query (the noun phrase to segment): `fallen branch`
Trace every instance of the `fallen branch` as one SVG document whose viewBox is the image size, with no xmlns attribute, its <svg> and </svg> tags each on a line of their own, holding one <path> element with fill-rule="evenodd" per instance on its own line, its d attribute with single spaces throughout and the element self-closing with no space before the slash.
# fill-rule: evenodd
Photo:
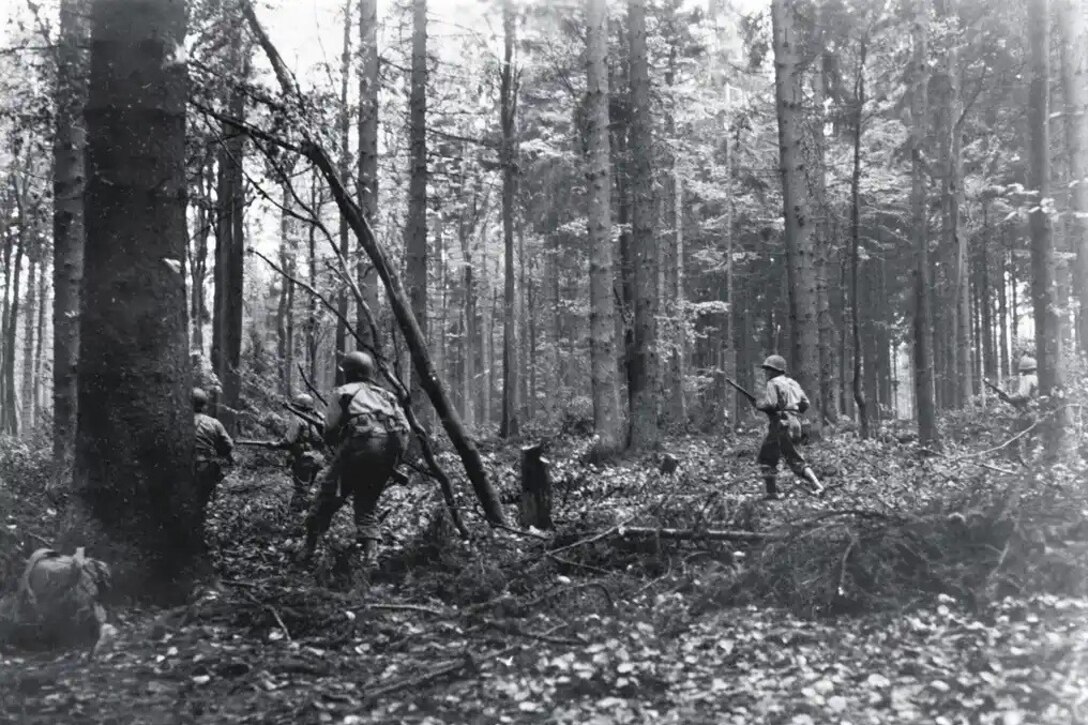
<svg viewBox="0 0 1088 725">
<path fill-rule="evenodd" d="M 289 631 L 277 610 L 269 604 L 260 601 L 247 591 L 246 595 L 253 603 L 266 609 L 273 617 L 284 635 L 285 639 L 289 642 L 293 641 Z"/>
<path fill-rule="evenodd" d="M 421 605 L 405 604 L 373 603 L 368 603 L 365 608 L 370 609 L 388 611 L 402 611 L 422 613 L 443 618 L 451 616 L 450 614 L 442 611 Z"/>
<path fill-rule="evenodd" d="M 643 536 L 677 540 L 739 541 L 746 542 L 758 542 L 784 539 L 783 535 L 770 533 L 732 530 L 710 530 L 643 527 L 625 527 L 615 533 L 622 537 L 634 537 Z"/>
<path fill-rule="evenodd" d="M 417 688 L 446 676 L 451 675 L 469 667 L 478 668 L 480 664 L 505 656 L 523 647 L 523 645 L 517 644 L 491 653 L 479 659 L 475 659 L 467 652 L 462 660 L 443 666 L 417 677 L 406 678 L 372 690 L 366 694 L 366 699 L 371 700 L 404 690 Z M 556 627 L 548 632 L 555 631 Z"/>
</svg>

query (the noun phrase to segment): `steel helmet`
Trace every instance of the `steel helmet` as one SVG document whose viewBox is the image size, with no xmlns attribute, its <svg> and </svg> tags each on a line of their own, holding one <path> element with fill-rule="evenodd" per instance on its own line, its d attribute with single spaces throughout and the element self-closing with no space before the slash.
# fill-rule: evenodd
<svg viewBox="0 0 1088 725">
<path fill-rule="evenodd" d="M 1019 360 L 1018 368 L 1019 372 L 1023 373 L 1028 372 L 1034 372 L 1037 368 L 1036 360 L 1032 356 L 1025 355 Z"/>
<path fill-rule="evenodd" d="M 375 369 L 375 364 L 373 358 L 369 353 L 362 351 L 353 351 L 345 355 L 341 361 L 340 368 L 346 377 L 352 377 L 357 379 L 368 380 L 373 376 Z"/>
<path fill-rule="evenodd" d="M 761 368 L 774 370 L 781 373 L 786 373 L 787 365 L 785 359 L 779 355 L 775 354 L 767 357 L 763 362 Z"/>
<path fill-rule="evenodd" d="M 200 411 L 208 404 L 209 398 L 207 393 L 202 388 L 194 387 L 191 392 L 191 399 L 194 410 Z"/>
<path fill-rule="evenodd" d="M 303 410 L 312 410 L 314 406 L 314 400 L 309 394 L 301 393 L 293 397 L 292 403 L 294 406 Z"/>
</svg>

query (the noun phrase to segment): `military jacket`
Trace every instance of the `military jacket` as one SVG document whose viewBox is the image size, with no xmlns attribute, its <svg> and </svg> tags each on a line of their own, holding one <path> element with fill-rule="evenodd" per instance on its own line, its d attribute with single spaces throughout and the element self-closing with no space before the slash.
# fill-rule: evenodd
<svg viewBox="0 0 1088 725">
<path fill-rule="evenodd" d="M 210 460 L 219 457 L 227 458 L 233 453 L 233 441 L 220 421 L 203 413 L 196 413 L 194 418 L 195 436 L 195 454 L 198 459 Z"/>
</svg>

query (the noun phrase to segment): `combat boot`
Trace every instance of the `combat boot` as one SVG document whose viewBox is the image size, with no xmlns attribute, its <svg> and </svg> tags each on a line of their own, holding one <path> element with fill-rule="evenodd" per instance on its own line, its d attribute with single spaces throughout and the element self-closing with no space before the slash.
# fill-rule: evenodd
<svg viewBox="0 0 1088 725">
<path fill-rule="evenodd" d="M 777 490 L 776 481 L 776 476 L 764 476 L 765 490 L 764 500 L 778 500 L 782 497 Z"/>
<path fill-rule="evenodd" d="M 806 467 L 804 470 L 804 478 L 809 485 L 810 492 L 815 496 L 821 496 L 825 490 L 824 487 L 819 480 L 811 467 Z"/>
</svg>

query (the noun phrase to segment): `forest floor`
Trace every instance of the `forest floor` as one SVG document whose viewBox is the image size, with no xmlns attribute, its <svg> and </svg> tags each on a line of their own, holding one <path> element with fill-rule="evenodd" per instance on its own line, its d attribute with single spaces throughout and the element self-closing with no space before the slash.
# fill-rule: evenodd
<svg viewBox="0 0 1088 725">
<path fill-rule="evenodd" d="M 476 539 L 461 541 L 448 523 L 432 485 L 421 480 L 391 488 L 383 499 L 386 538 L 380 569 L 366 587 L 349 574 L 350 515 L 339 514 L 325 552 L 313 568 L 292 563 L 299 522 L 286 510 L 291 488 L 284 472 L 254 459 L 228 476 L 211 512 L 208 534 L 219 581 L 195 594 L 189 605 L 168 611 L 125 609 L 115 612 L 119 633 L 93 660 L 84 652 L 57 654 L 0 653 L 0 721 L 25 723 L 345 723 L 395 722 L 714 723 L 1082 723 L 1088 716 L 1088 501 L 1082 471 L 1029 469 L 991 457 L 925 457 L 892 439 L 863 443 L 844 436 L 808 448 L 816 468 L 830 486 L 824 498 L 808 497 L 786 472 L 787 499 L 763 503 L 751 436 L 734 444 L 697 438 L 671 439 L 666 448 L 681 461 L 677 473 L 660 474 L 654 455 L 590 464 L 585 440 L 560 439 L 550 444 L 557 530 L 554 537 L 487 529 L 464 499 L 460 503 Z M 516 446 L 484 449 L 514 520 L 518 483 Z M 643 535 L 636 526 L 682 528 L 682 540 Z"/>
</svg>

